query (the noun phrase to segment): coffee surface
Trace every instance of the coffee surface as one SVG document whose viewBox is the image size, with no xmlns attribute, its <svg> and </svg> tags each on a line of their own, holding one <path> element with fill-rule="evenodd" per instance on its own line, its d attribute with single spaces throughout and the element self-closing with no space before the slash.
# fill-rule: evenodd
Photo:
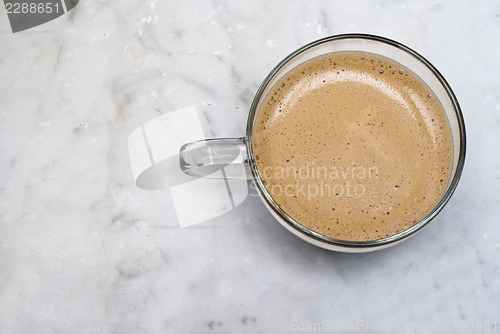
<svg viewBox="0 0 500 334">
<path fill-rule="evenodd" d="M 298 223 L 323 235 L 336 239 L 354 241 L 376 240 L 400 233 L 422 220 L 439 202 L 450 180 L 453 152 L 452 135 L 446 115 L 439 101 L 424 82 L 404 66 L 384 57 L 363 52 L 337 52 L 314 58 L 296 67 L 277 82 L 265 98 L 255 122 L 252 144 L 258 171 L 268 191 L 277 205 Z"/>
</svg>

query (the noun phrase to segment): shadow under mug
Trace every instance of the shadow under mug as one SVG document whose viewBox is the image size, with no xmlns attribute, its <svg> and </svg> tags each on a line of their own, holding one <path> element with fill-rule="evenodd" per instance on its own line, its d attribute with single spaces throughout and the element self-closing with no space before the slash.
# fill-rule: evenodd
<svg viewBox="0 0 500 334">
<path fill-rule="evenodd" d="M 366 252 L 385 248 L 396 244 L 415 234 L 431 221 L 441 210 L 449 200 L 458 184 L 464 165 L 465 158 L 466 138 L 464 120 L 457 100 L 452 90 L 444 78 L 432 64 L 416 52 L 402 44 L 386 38 L 367 34 L 345 34 L 331 36 L 315 41 L 300 48 L 283 59 L 267 76 L 256 93 L 249 112 L 245 138 L 231 138 L 209 139 L 183 145 L 180 150 L 180 168 L 187 174 L 194 176 L 205 176 L 231 164 L 248 163 L 254 181 L 260 197 L 267 208 L 286 229 L 307 242 L 326 249 L 345 252 Z M 275 201 L 263 183 L 255 162 L 252 143 L 255 121 L 266 96 L 279 79 L 301 63 L 318 56 L 339 51 L 360 51 L 381 55 L 394 60 L 411 70 L 425 82 L 434 93 L 442 105 L 448 119 L 453 139 L 453 156 L 451 177 L 444 195 L 432 210 L 419 222 L 402 232 L 382 239 L 367 241 L 350 241 L 334 239 L 323 235 L 304 226 L 287 214 Z"/>
</svg>

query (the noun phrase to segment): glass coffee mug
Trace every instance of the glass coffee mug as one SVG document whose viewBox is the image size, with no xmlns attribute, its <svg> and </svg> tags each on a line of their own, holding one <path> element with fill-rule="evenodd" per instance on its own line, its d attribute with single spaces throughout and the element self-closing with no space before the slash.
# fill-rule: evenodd
<svg viewBox="0 0 500 334">
<path fill-rule="evenodd" d="M 396 244 L 415 234 L 431 221 L 448 202 L 458 184 L 464 165 L 466 144 L 465 129 L 463 118 L 457 99 L 446 81 L 433 65 L 416 52 L 399 43 L 382 37 L 363 34 L 346 34 L 332 36 L 315 41 L 296 50 L 279 63 L 264 80 L 257 92 L 250 108 L 245 137 L 233 138 L 209 139 L 183 145 L 180 150 L 180 168 L 187 174 L 195 176 L 205 176 L 232 164 L 248 164 L 259 195 L 267 209 L 271 212 L 278 222 L 295 235 L 312 244 L 326 249 L 345 252 L 366 252 L 385 248 Z M 278 205 L 272 195 L 265 186 L 256 164 L 252 142 L 254 135 L 256 118 L 260 111 L 265 98 L 275 84 L 286 74 L 300 64 L 318 56 L 339 51 L 361 51 L 383 56 L 396 61 L 412 71 L 425 82 L 435 95 L 443 107 L 447 117 L 451 131 L 453 144 L 453 154 L 450 180 L 441 199 L 425 217 L 409 228 L 397 234 L 376 240 L 364 241 L 355 241 L 334 239 L 312 230 L 293 218 Z"/>
</svg>

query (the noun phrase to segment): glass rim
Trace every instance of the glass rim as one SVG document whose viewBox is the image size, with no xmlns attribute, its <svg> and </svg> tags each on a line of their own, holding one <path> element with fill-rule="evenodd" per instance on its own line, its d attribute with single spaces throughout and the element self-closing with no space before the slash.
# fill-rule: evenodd
<svg viewBox="0 0 500 334">
<path fill-rule="evenodd" d="M 330 245 L 351 248 L 366 248 L 391 244 L 402 240 L 414 234 L 428 224 L 442 209 L 450 199 L 458 185 L 465 163 L 466 141 L 465 125 L 461 109 L 457 99 L 450 86 L 441 73 L 424 57 L 410 48 L 398 42 L 384 37 L 369 34 L 349 33 L 329 36 L 312 42 L 301 47 L 291 53 L 276 65 L 266 77 L 257 91 L 250 108 L 246 130 L 246 144 L 250 169 L 261 196 L 272 210 L 294 229 L 316 240 Z M 452 176 L 451 183 L 441 199 L 428 215 L 406 230 L 391 236 L 380 239 L 365 241 L 351 241 L 331 238 L 323 235 L 304 226 L 287 214 L 274 200 L 264 185 L 254 159 L 252 143 L 254 119 L 257 113 L 257 108 L 265 90 L 278 72 L 293 59 L 304 52 L 314 47 L 331 41 L 348 39 L 369 40 L 389 45 L 405 52 L 424 64 L 436 78 L 444 89 L 453 106 L 459 129 L 459 149 L 458 160 L 455 172 Z"/>
</svg>

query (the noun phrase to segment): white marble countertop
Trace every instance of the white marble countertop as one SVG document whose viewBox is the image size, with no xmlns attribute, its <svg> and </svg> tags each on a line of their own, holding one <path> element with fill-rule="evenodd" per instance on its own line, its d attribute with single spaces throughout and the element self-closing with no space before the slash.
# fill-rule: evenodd
<svg viewBox="0 0 500 334">
<path fill-rule="evenodd" d="M 38 27 L 13 34 L 3 8 L 0 17 L 0 333 L 277 333 L 300 332 L 397 332 L 398 326 L 415 333 L 442 332 L 447 329 L 500 331 L 500 241 L 500 103 L 499 64 L 500 3 L 493 1 L 303 1 L 119 1 L 81 1 L 70 13 Z M 129 162 L 127 139 L 131 132 L 146 121 L 190 105 L 202 106 L 206 135 L 230 137 L 243 135 L 250 103 L 261 81 L 278 61 L 300 46 L 321 37 L 346 32 L 361 32 L 381 35 L 401 42 L 420 52 L 441 71 L 455 91 L 463 109 L 468 135 L 468 152 L 462 180 L 449 204 L 429 226 L 405 243 L 379 252 L 356 255 L 330 252 L 309 245 L 289 233 L 272 218 L 258 198 L 250 196 L 235 209 L 207 223 L 183 229 L 179 228 L 169 191 L 149 191 L 136 187 Z"/>
</svg>

